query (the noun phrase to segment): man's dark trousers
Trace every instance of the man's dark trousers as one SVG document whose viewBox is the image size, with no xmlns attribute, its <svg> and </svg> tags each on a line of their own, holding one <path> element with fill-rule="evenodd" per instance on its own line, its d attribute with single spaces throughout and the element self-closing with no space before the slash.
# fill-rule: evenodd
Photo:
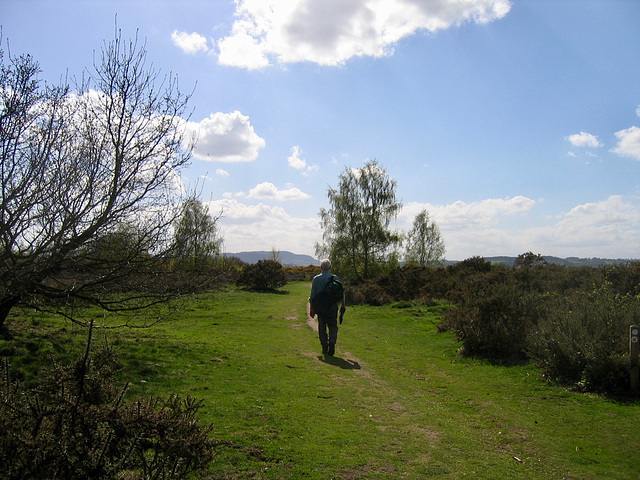
<svg viewBox="0 0 640 480">
<path fill-rule="evenodd" d="M 336 308 L 331 310 L 328 314 L 318 314 L 318 327 L 319 339 L 324 352 L 328 351 L 330 344 L 333 348 L 336 344 L 338 333 L 338 329 L 337 314 L 338 310 L 336 305 Z M 326 334 L 328 329 L 328 335 Z"/>
</svg>

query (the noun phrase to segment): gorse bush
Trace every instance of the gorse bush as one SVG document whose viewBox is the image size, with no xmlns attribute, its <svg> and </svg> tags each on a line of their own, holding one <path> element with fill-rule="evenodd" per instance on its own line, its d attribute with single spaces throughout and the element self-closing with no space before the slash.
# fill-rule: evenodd
<svg viewBox="0 0 640 480">
<path fill-rule="evenodd" d="M 282 267 L 288 282 L 299 281 L 311 281 L 315 275 L 320 273 L 320 266 L 309 265 L 309 266 L 300 267 L 302 266 L 294 267 Z"/>
<path fill-rule="evenodd" d="M 628 331 L 630 325 L 637 324 L 640 319 L 640 303 L 637 297 L 630 295 L 622 296 L 614 292 L 611 283 L 605 283 L 596 287 L 590 292 L 579 292 L 565 296 L 555 295 L 546 297 L 545 314 L 541 318 L 527 341 L 527 350 L 531 359 L 542 368 L 546 376 L 555 381 L 574 385 L 582 390 L 616 394 L 624 393 L 629 387 Z"/>
<path fill-rule="evenodd" d="M 525 352 L 527 335 L 534 321 L 530 307 L 530 296 L 518 288 L 518 286 L 508 281 L 505 275 L 491 273 L 478 276 L 469 282 L 466 295 L 458 303 L 456 307 L 445 312 L 440 330 L 451 329 L 457 333 L 458 339 L 462 341 L 462 355 L 477 356 L 498 360 L 521 360 L 526 357 Z"/>
<path fill-rule="evenodd" d="M 237 286 L 247 287 L 252 289 L 265 291 L 270 290 L 274 290 L 287 284 L 286 276 L 281 264 L 273 260 L 260 260 L 254 264 L 245 265 L 236 282 Z"/>
<path fill-rule="evenodd" d="M 128 402 L 124 400 L 125 389 L 116 387 L 112 379 L 120 364 L 109 349 L 104 349 L 91 356 L 89 339 L 85 355 L 70 366 L 54 365 L 43 372 L 37 385 L 29 390 L 13 380 L 7 360 L 2 381 L 0 397 L 0 477 L 10 479 L 99 479 L 122 478 L 151 479 L 181 479 L 203 470 L 213 458 L 215 442 L 208 437 L 212 426 L 201 426 L 195 417 L 202 403 L 190 397 L 182 399 L 174 395 L 167 399 L 156 398 Z"/>
</svg>

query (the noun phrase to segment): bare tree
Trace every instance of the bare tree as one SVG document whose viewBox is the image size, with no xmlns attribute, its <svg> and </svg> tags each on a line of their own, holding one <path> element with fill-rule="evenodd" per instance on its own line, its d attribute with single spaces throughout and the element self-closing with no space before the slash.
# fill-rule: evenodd
<svg viewBox="0 0 640 480">
<path fill-rule="evenodd" d="M 272 247 L 271 251 L 268 257 L 268 261 L 269 260 L 282 264 L 282 256 L 280 251 L 276 247 Z"/>
<path fill-rule="evenodd" d="M 165 299 L 180 282 L 171 282 L 171 289 L 158 283 L 149 288 L 171 243 L 167 236 L 178 211 L 180 193 L 178 172 L 191 158 L 191 146 L 184 143 L 184 114 L 190 96 L 180 93 L 176 76 L 163 76 L 146 62 L 146 47 L 137 40 L 124 41 L 118 31 L 113 41 L 105 43 L 92 71 L 85 74 L 74 93 L 67 84 L 50 88 L 37 78 L 40 70 L 37 62 L 27 55 L 5 58 L 0 50 L 0 143 L 2 183 L 0 194 L 0 329 L 12 308 L 20 304 L 59 311 L 79 299 L 112 311 L 142 308 Z"/>
</svg>

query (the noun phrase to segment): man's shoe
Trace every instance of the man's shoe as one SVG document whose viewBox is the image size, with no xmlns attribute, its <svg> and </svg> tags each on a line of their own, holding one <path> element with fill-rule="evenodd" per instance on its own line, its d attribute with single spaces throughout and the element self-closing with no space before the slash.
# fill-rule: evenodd
<svg viewBox="0 0 640 480">
<path fill-rule="evenodd" d="M 333 356 L 335 352 L 335 344 L 329 344 L 327 352 L 328 355 Z"/>
</svg>

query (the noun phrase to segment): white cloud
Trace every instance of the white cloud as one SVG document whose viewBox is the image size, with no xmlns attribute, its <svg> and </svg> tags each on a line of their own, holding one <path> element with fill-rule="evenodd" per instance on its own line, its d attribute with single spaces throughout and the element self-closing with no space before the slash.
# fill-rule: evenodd
<svg viewBox="0 0 640 480">
<path fill-rule="evenodd" d="M 571 228 L 577 232 L 579 232 L 585 228 L 593 227 L 598 228 L 603 227 L 608 228 L 612 225 L 640 226 L 640 211 L 629 202 L 625 202 L 622 196 L 618 195 L 614 195 L 604 201 L 579 205 L 573 208 L 568 212 L 562 216 L 560 224 Z"/>
<path fill-rule="evenodd" d="M 509 12 L 511 5 L 509 0 L 469 0 L 453 2 L 449 0 L 434 0 L 427 2 L 420 0 L 330 0 L 236 0 L 236 19 L 230 35 L 217 41 L 220 64 L 253 69 L 264 68 L 274 60 L 282 64 L 307 61 L 323 65 L 340 65 L 352 57 L 363 56 L 379 57 L 392 53 L 392 46 L 401 39 L 420 30 L 434 32 L 467 22 L 486 23 L 503 17 Z"/>
<path fill-rule="evenodd" d="M 269 61 L 265 54 L 264 47 L 244 29 L 251 29 L 245 22 L 236 22 L 233 28 L 233 32 L 231 36 L 221 39 L 217 43 L 219 51 L 218 62 L 223 65 L 246 68 L 250 70 L 254 70 L 263 68 L 269 65 Z"/>
<path fill-rule="evenodd" d="M 458 202 L 442 206 L 434 206 L 427 204 L 409 203 L 402 211 L 405 223 L 402 228 L 411 227 L 408 223 L 421 209 L 426 208 L 435 222 L 439 224 L 446 246 L 448 259 L 460 260 L 475 255 L 485 256 L 506 255 L 514 256 L 529 251 L 545 255 L 614 258 L 640 258 L 640 205 L 620 196 L 612 196 L 602 201 L 578 205 L 550 219 L 550 224 L 528 227 L 525 215 L 538 204 L 534 201 L 522 196 L 504 200 L 492 199 L 472 203 Z"/>
<path fill-rule="evenodd" d="M 229 172 L 223 169 L 217 169 L 216 171 L 216 175 L 220 176 L 227 177 L 229 176 Z"/>
<path fill-rule="evenodd" d="M 266 141 L 256 134 L 248 118 L 237 111 L 230 113 L 215 113 L 199 122 L 188 122 L 187 129 L 198 140 L 192 155 L 197 159 L 206 161 L 233 162 L 250 162 L 256 159 L 260 149 L 265 147 Z"/>
<path fill-rule="evenodd" d="M 517 196 L 512 198 L 502 199 L 489 199 L 477 202 L 467 203 L 462 201 L 458 201 L 448 205 L 434 205 L 412 202 L 404 206 L 399 218 L 404 221 L 405 226 L 410 226 L 418 213 L 423 209 L 427 209 L 431 217 L 442 229 L 453 230 L 467 230 L 479 228 L 486 229 L 496 224 L 502 215 L 511 215 L 520 214 L 533 208 L 537 202 L 523 196 Z"/>
<path fill-rule="evenodd" d="M 207 39 L 203 36 L 195 32 L 189 34 L 185 32 L 178 32 L 177 30 L 172 33 L 171 37 L 175 45 L 182 49 L 185 53 L 192 54 L 200 52 L 207 52 L 209 49 L 207 45 Z"/>
<path fill-rule="evenodd" d="M 404 207 L 396 227 L 404 229 L 410 228 L 416 214 L 426 207 L 432 219 L 438 223 L 444 239 L 449 259 L 460 260 L 473 256 L 517 255 L 529 251 L 545 255 L 614 258 L 640 258 L 640 205 L 637 198 L 613 196 L 601 201 L 578 205 L 554 217 L 548 217 L 548 225 L 528 226 L 527 214 L 540 204 L 523 196 L 504 199 L 489 199 L 472 203 L 460 202 L 439 206 L 411 202 Z M 211 203 L 210 211 L 224 211 L 220 224 L 226 250 L 231 252 L 278 249 L 313 255 L 315 243 L 321 241 L 322 233 L 317 215 L 302 218 L 290 216 L 284 208 L 268 206 L 262 203 L 251 205 L 241 203 L 230 194 L 225 194 L 225 198 Z"/>
<path fill-rule="evenodd" d="M 210 211 L 223 211 L 223 215 L 219 221 L 221 232 L 225 239 L 225 251 L 232 252 L 279 249 L 296 253 L 313 254 L 314 244 L 321 239 L 321 231 L 317 217 L 302 218 L 290 216 L 282 207 L 273 207 L 262 204 L 254 205 L 248 205 L 241 203 L 234 199 L 229 198 L 210 202 Z"/>
<path fill-rule="evenodd" d="M 305 160 L 300 157 L 301 153 L 301 150 L 299 146 L 294 146 L 291 150 L 292 153 L 290 157 L 288 157 L 288 163 L 291 167 L 296 169 L 301 170 L 305 169 L 307 165 Z"/>
<path fill-rule="evenodd" d="M 270 199 L 279 201 L 298 200 L 310 198 L 311 196 L 294 187 L 284 190 L 280 190 L 274 185 L 268 182 L 264 182 L 251 189 L 248 196 L 249 198 L 266 199 Z"/>
<path fill-rule="evenodd" d="M 302 171 L 303 175 L 307 175 L 311 172 L 317 171 L 319 167 L 316 165 L 307 165 L 307 161 L 301 158 L 302 151 L 299 146 L 294 146 L 291 150 L 291 155 L 287 158 L 289 166 L 298 170 Z"/>
<path fill-rule="evenodd" d="M 575 134 L 571 135 L 567 138 L 571 144 L 577 147 L 582 147 L 597 148 L 602 146 L 601 142 L 594 135 L 584 132 L 580 132 L 579 134 Z"/>
<path fill-rule="evenodd" d="M 618 144 L 616 148 L 611 151 L 622 156 L 627 156 L 635 159 L 636 160 L 640 160 L 640 128 L 636 126 L 629 127 L 630 128 L 616 132 L 615 134 L 618 139 Z"/>
<path fill-rule="evenodd" d="M 564 256 L 574 256 L 612 258 L 640 257 L 640 208 L 629 200 L 618 195 L 614 195 L 603 201 L 581 204 L 560 215 L 557 222 L 552 225 L 530 229 L 524 232 L 532 242 L 540 245 L 540 249 L 553 250 L 553 255 Z"/>
</svg>

